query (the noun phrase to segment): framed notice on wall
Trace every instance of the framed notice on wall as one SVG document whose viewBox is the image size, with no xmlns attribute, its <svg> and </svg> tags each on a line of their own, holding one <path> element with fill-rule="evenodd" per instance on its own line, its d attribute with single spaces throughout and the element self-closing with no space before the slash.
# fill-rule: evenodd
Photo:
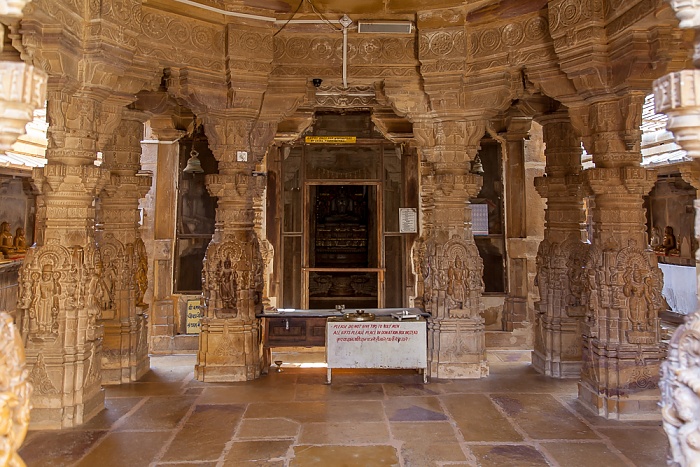
<svg viewBox="0 0 700 467">
<path fill-rule="evenodd" d="M 488 204 L 471 204 L 472 214 L 472 227 L 473 235 L 488 235 L 489 231 Z"/>
<path fill-rule="evenodd" d="M 399 219 L 400 233 L 417 233 L 417 208 L 399 208 Z"/>
<path fill-rule="evenodd" d="M 187 300 L 186 333 L 189 334 L 199 334 L 201 326 L 200 319 L 201 321 L 201 304 L 200 299 L 196 299 L 192 300 Z"/>
</svg>

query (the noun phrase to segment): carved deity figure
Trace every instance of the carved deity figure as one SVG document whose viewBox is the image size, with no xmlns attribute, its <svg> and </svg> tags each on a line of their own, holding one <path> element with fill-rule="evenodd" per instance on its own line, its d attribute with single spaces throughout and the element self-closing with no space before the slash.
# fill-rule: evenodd
<svg viewBox="0 0 700 467">
<path fill-rule="evenodd" d="M 461 307 L 463 306 L 466 300 L 467 294 L 466 274 L 464 260 L 458 255 L 454 258 L 454 262 L 449 267 L 447 272 L 448 276 L 448 281 L 447 294 L 451 296 L 455 303 Z"/>
<path fill-rule="evenodd" d="M 2 222 L 0 225 L 0 249 L 6 256 L 10 253 L 14 251 L 13 244 L 13 238 L 10 232 L 10 224 L 7 222 Z"/>
<path fill-rule="evenodd" d="M 664 232 L 663 240 L 660 245 L 655 248 L 656 253 L 662 253 L 665 255 L 678 255 L 679 253 L 677 246 L 675 235 L 674 235 L 672 226 L 666 226 Z"/>
<path fill-rule="evenodd" d="M 221 271 L 219 290 L 222 303 L 222 308 L 226 310 L 236 310 L 236 296 L 238 275 L 236 271 L 233 270 L 232 263 L 228 256 L 223 263 L 223 267 Z"/>
<path fill-rule="evenodd" d="M 637 331 L 646 331 L 651 324 L 650 316 L 653 309 L 653 303 L 651 293 L 651 285 L 649 282 L 650 278 L 645 278 L 641 270 L 636 263 L 624 274 L 624 280 L 623 293 L 628 299 L 628 317 L 632 323 L 633 329 Z"/>
<path fill-rule="evenodd" d="M 39 333 L 51 333 L 55 319 L 58 314 L 59 302 L 59 296 L 61 292 L 60 285 L 58 281 L 59 273 L 54 273 L 51 264 L 43 265 L 41 276 L 37 273 L 32 274 L 36 288 L 34 293 L 35 301 L 34 306 L 37 329 Z"/>
<path fill-rule="evenodd" d="M 26 243 L 25 232 L 23 228 L 17 227 L 15 235 L 13 241 L 13 247 L 16 251 L 21 253 L 26 252 Z"/>
</svg>

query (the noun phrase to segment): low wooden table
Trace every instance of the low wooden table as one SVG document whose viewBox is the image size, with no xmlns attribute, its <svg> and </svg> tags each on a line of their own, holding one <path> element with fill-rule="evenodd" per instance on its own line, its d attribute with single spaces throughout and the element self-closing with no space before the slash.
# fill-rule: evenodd
<svg viewBox="0 0 700 467">
<path fill-rule="evenodd" d="M 255 315 L 263 320 L 263 373 L 267 373 L 271 363 L 271 348 L 276 347 L 324 347 L 326 343 L 326 323 L 329 318 L 340 318 L 345 313 L 354 313 L 356 309 L 347 309 L 340 311 L 334 309 L 312 310 L 269 310 Z M 374 313 L 378 318 L 385 317 L 390 317 L 391 313 L 401 312 L 406 310 L 414 314 L 418 314 L 424 317 L 430 315 L 417 308 L 382 308 L 380 309 L 364 309 L 368 313 Z"/>
</svg>

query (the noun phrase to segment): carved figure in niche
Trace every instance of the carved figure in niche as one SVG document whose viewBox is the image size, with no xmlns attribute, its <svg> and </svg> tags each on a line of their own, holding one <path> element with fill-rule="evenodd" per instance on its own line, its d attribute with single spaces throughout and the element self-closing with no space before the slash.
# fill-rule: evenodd
<svg viewBox="0 0 700 467">
<path fill-rule="evenodd" d="M 453 299 L 456 305 L 459 305 L 460 308 L 464 306 L 467 294 L 467 290 L 465 268 L 465 264 L 460 255 L 456 255 L 453 263 L 449 267 L 447 272 L 448 278 L 447 294 Z"/>
<path fill-rule="evenodd" d="M 651 286 L 649 278 L 645 278 L 636 262 L 632 267 L 628 269 L 624 276 L 624 282 L 623 293 L 628 299 L 628 308 L 629 318 L 632 323 L 633 329 L 639 331 L 644 331 L 651 326 L 651 310 L 653 310 L 653 303 L 651 293 Z"/>
<path fill-rule="evenodd" d="M 41 274 L 35 273 L 31 276 L 35 279 L 36 288 L 34 293 L 35 299 L 34 309 L 36 314 L 37 331 L 40 333 L 52 333 L 54 324 L 59 311 L 59 298 L 61 290 L 58 280 L 60 273 L 54 273 L 51 263 L 43 266 Z"/>
<path fill-rule="evenodd" d="M 230 257 L 227 257 L 223 263 L 223 267 L 221 271 L 219 289 L 223 309 L 230 312 L 235 312 L 237 303 L 236 297 L 238 276 L 237 272 L 233 270 L 232 263 Z"/>
<path fill-rule="evenodd" d="M 658 226 L 656 226 L 652 228 L 652 231 L 650 245 L 653 250 L 657 251 L 661 247 L 662 241 L 660 229 Z"/>
<path fill-rule="evenodd" d="M 136 274 L 136 278 L 138 290 L 137 291 L 136 306 L 144 306 L 147 304 L 143 302 L 148 285 L 148 279 L 147 275 L 148 269 L 148 259 L 146 253 L 145 246 L 142 240 L 138 239 L 137 242 L 137 250 L 138 262 Z"/>
<path fill-rule="evenodd" d="M 16 251 L 21 253 L 26 252 L 26 243 L 25 232 L 23 228 L 17 227 L 15 235 L 13 241 L 13 247 Z"/>
<path fill-rule="evenodd" d="M 88 332 L 94 332 L 96 325 L 96 321 L 101 318 L 103 310 L 111 309 L 112 305 L 112 301 L 109 289 L 103 278 L 103 266 L 101 262 L 97 262 L 95 271 L 91 276 L 88 288 L 88 296 L 89 304 L 87 308 L 88 314 Z M 95 336 L 89 335 L 90 340 Z"/>
<path fill-rule="evenodd" d="M 0 225 L 0 250 L 6 256 L 14 251 L 13 244 L 13 238 L 10 232 L 10 226 L 8 222 L 2 222 Z"/>
<path fill-rule="evenodd" d="M 679 251 L 677 247 L 675 235 L 674 235 L 672 226 L 666 226 L 664 232 L 662 243 L 654 250 L 658 253 L 662 253 L 665 255 L 678 255 Z"/>
</svg>

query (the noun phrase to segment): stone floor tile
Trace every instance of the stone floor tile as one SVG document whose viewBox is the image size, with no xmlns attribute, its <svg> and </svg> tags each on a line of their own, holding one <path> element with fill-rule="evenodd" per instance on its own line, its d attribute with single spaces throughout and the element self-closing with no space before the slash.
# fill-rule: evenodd
<svg viewBox="0 0 700 467">
<path fill-rule="evenodd" d="M 105 400 L 105 409 L 100 412 L 86 423 L 79 428 L 88 430 L 95 429 L 101 429 L 106 430 L 110 428 L 122 417 L 136 406 L 143 398 L 114 398 Z"/>
<path fill-rule="evenodd" d="M 404 421 L 443 421 L 449 418 L 445 415 L 439 401 L 436 397 L 395 397 L 384 402 L 385 409 L 388 419 L 393 422 Z"/>
<path fill-rule="evenodd" d="M 115 386 L 109 386 L 105 387 L 105 398 L 132 397 L 161 396 L 169 396 L 182 394 L 184 390 L 183 383 L 179 382 L 136 382 Z"/>
<path fill-rule="evenodd" d="M 421 383 L 384 383 L 382 386 L 387 397 L 423 396 L 437 395 L 442 393 L 441 389 L 444 384 L 434 383 L 425 384 Z"/>
<path fill-rule="evenodd" d="M 498 410 L 487 396 L 482 394 L 472 395 L 447 395 L 439 397 L 447 409 L 448 413 L 455 421 L 465 441 L 483 441 L 496 442 L 521 441 L 522 437 L 513 427 L 502 413 Z"/>
<path fill-rule="evenodd" d="M 286 418 L 304 423 L 317 422 L 375 422 L 384 420 L 382 403 L 378 401 L 367 401 L 360 404 L 350 404 L 344 401 L 312 401 L 308 402 L 288 402 L 254 403 L 250 404 L 244 418 Z"/>
<path fill-rule="evenodd" d="M 284 459 L 287 458 L 289 448 L 293 445 L 293 440 L 263 440 L 261 441 L 240 441 L 234 442 L 230 450 L 225 457 L 224 466 L 228 466 L 237 467 L 243 465 L 247 465 L 246 462 L 250 462 L 250 465 L 260 465 L 262 466 L 275 465 L 281 461 L 284 465 Z M 267 463 L 272 462 L 272 464 Z"/>
<path fill-rule="evenodd" d="M 71 429 L 64 431 L 45 431 L 30 433 L 18 452 L 28 467 L 41 467 L 64 466 L 72 465 L 85 455 L 107 432 L 106 431 L 82 430 Z"/>
<path fill-rule="evenodd" d="M 385 445 L 361 446 L 345 446 L 341 445 L 329 446 L 309 446 L 301 445 L 294 447 L 294 456 L 288 466 L 293 467 L 378 467 L 399 466 L 399 459 L 396 450 L 393 446 Z"/>
<path fill-rule="evenodd" d="M 444 443 L 440 442 L 427 446 L 410 445 L 404 444 L 401 449 L 401 453 L 405 467 L 436 467 L 445 465 L 448 462 L 451 467 L 453 462 L 459 462 L 466 461 L 466 457 L 462 450 L 460 445 L 456 443 Z"/>
<path fill-rule="evenodd" d="M 155 464 L 154 463 L 155 467 L 211 467 L 217 467 L 217 462 L 198 462 L 194 463 L 188 462 L 183 463 L 175 462 L 160 462 Z"/>
<path fill-rule="evenodd" d="M 625 460 L 616 453 L 612 451 L 602 442 L 551 442 L 541 443 L 542 448 L 562 467 L 594 467 L 624 465 Z"/>
<path fill-rule="evenodd" d="M 298 442 L 300 444 L 365 444 L 388 443 L 390 439 L 388 427 L 385 423 L 373 422 L 369 423 L 362 423 L 359 427 L 357 423 L 309 423 L 302 426 L 301 433 Z"/>
<path fill-rule="evenodd" d="M 321 384 L 298 384 L 295 400 L 300 401 L 327 400 L 346 400 L 350 401 L 365 400 L 382 400 L 384 397 L 384 392 L 381 384 L 352 383 L 335 383 L 331 385 Z"/>
<path fill-rule="evenodd" d="M 505 364 L 490 367 L 488 377 L 480 379 L 450 380 L 436 380 L 442 384 L 441 389 L 444 393 L 480 393 L 499 392 L 504 387 L 508 387 L 509 391 L 521 393 L 575 394 L 577 390 L 577 379 L 556 379 L 543 376 L 536 372 L 531 365 L 513 364 Z"/>
<path fill-rule="evenodd" d="M 396 422 L 390 423 L 390 430 L 394 439 L 401 441 L 405 444 L 425 446 L 428 447 L 433 444 L 442 442 L 447 443 L 458 443 L 460 440 L 451 423 L 446 421 L 440 421 L 436 422 Z"/>
<path fill-rule="evenodd" d="M 190 461 L 215 460 L 219 458 L 226 443 L 231 439 L 245 409 L 244 405 L 197 405 L 192 413 L 175 437 L 161 460 L 166 461 Z"/>
<path fill-rule="evenodd" d="M 537 439 L 598 439 L 597 435 L 586 425 L 570 412 L 557 400 L 549 394 L 518 394 L 510 393 L 506 395 L 502 394 L 490 396 L 506 413 L 510 417 L 532 438 Z"/>
<path fill-rule="evenodd" d="M 176 396 L 169 396 L 167 397 L 154 397 L 150 398 L 139 408 L 133 413 L 121 420 L 117 428 L 118 431 L 131 430 L 171 430 L 176 427 L 189 410 L 195 399 L 194 397 Z"/>
<path fill-rule="evenodd" d="M 665 466 L 669 447 L 668 440 L 664 432 L 661 428 L 650 428 L 627 427 L 623 428 L 600 428 L 599 432 L 610 439 L 614 447 L 619 450 L 637 466 L 640 467 Z"/>
<path fill-rule="evenodd" d="M 276 439 L 283 438 L 293 438 L 298 435 L 301 425 L 297 422 L 291 420 L 279 418 L 265 418 L 263 419 L 244 419 L 241 424 L 236 434 L 236 438 L 240 440 L 247 439 L 257 439 L 272 438 Z"/>
<path fill-rule="evenodd" d="M 111 432 L 103 440 L 78 463 L 75 467 L 102 467 L 147 466 L 155 459 L 159 452 L 168 441 L 171 436 L 171 432 Z"/>
<path fill-rule="evenodd" d="M 476 457 L 480 467 L 506 467 L 504 466 L 531 467 L 548 466 L 550 465 L 542 454 L 538 450 L 531 446 L 523 445 L 478 445 L 469 447 Z"/>
<path fill-rule="evenodd" d="M 242 402 L 280 402 L 293 400 L 295 392 L 295 384 L 277 386 L 266 384 L 262 384 L 252 381 L 244 384 L 236 383 L 232 383 L 227 386 L 204 387 L 199 398 L 198 403 L 205 404 L 238 404 Z"/>
</svg>

